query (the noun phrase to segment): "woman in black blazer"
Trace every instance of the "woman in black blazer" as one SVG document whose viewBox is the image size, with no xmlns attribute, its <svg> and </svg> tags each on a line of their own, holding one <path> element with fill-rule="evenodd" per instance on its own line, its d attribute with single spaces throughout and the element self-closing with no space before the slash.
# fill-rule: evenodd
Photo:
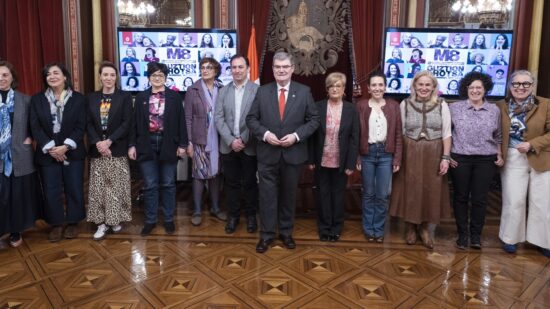
<svg viewBox="0 0 550 309">
<path fill-rule="evenodd" d="M 103 62 L 99 69 L 99 78 L 102 85 L 102 90 L 88 94 L 87 118 L 87 127 L 88 141 L 90 145 L 90 157 L 89 198 L 87 212 L 87 221 L 96 223 L 99 227 L 93 237 L 94 241 L 103 239 L 109 230 L 116 232 L 121 230 L 121 222 L 131 221 L 131 191 L 129 167 L 127 156 L 129 132 L 132 121 L 132 100 L 131 95 L 116 88 L 116 84 L 118 77 L 118 70 L 112 62 Z"/>
<path fill-rule="evenodd" d="M 182 98 L 179 94 L 164 85 L 169 71 L 165 64 L 151 61 L 147 66 L 147 74 L 152 87 L 136 95 L 135 102 L 134 123 L 131 128 L 128 154 L 131 160 L 138 160 L 144 181 L 143 196 L 145 211 L 144 226 L 141 232 L 142 237 L 150 234 L 156 225 L 157 221 L 157 210 L 160 203 L 163 210 L 165 232 L 172 235 L 175 231 L 175 227 L 173 215 L 176 204 L 176 169 L 178 160 L 185 154 L 188 142 Z"/>
<path fill-rule="evenodd" d="M 345 208 L 344 195 L 348 176 L 352 174 L 355 168 L 357 157 L 359 141 L 359 120 L 357 110 L 353 104 L 343 100 L 346 81 L 346 76 L 338 71 L 328 75 L 325 82 L 328 95 L 328 99 L 317 102 L 320 114 L 320 126 L 312 138 L 310 155 L 313 160 L 313 165 L 309 165 L 311 169 L 315 168 L 318 182 L 318 233 L 321 241 L 337 241 L 340 237 L 343 228 Z"/>
<path fill-rule="evenodd" d="M 83 193 L 83 170 L 86 153 L 83 141 L 86 124 L 86 98 L 81 94 L 72 90 L 70 73 L 62 63 L 52 63 L 45 66 L 43 70 L 43 79 L 45 90 L 33 96 L 31 100 L 31 131 L 38 144 L 35 154 L 35 159 L 40 169 L 43 189 L 46 199 L 44 213 L 46 221 L 53 226 L 48 238 L 52 242 L 58 242 L 62 237 L 69 238 L 77 238 L 78 231 L 77 226 L 78 222 L 85 218 L 85 213 Z M 63 194 L 66 200 L 66 208 L 64 205 Z M 63 224 L 67 225 L 63 234 Z"/>
<path fill-rule="evenodd" d="M 33 226 L 37 215 L 37 210 L 41 203 L 42 196 L 35 167 L 33 161 L 32 141 L 29 126 L 30 97 L 15 90 L 18 85 L 17 73 L 11 63 L 4 61 L 0 61 L 0 236 L 9 231 L 9 242 L 12 247 L 18 247 L 22 242 L 21 232 L 28 228 Z"/>
</svg>

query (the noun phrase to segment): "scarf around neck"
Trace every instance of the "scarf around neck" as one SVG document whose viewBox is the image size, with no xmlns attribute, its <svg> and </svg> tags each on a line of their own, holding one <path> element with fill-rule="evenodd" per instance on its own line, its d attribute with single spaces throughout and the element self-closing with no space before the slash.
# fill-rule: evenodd
<svg viewBox="0 0 550 309">
<path fill-rule="evenodd" d="M 73 93 L 70 88 L 62 91 L 61 96 L 60 94 L 59 100 L 56 99 L 52 89 L 48 88 L 45 93 L 45 95 L 50 105 L 50 110 L 52 117 L 53 130 L 54 134 L 59 133 L 61 127 L 63 115 L 64 108 L 68 100 L 69 100 Z"/>
<path fill-rule="evenodd" d="M 526 115 L 530 111 L 535 107 L 536 103 L 535 97 L 531 93 L 531 95 L 521 102 L 515 102 L 513 98 L 510 98 L 508 105 L 509 116 L 511 120 L 511 126 L 509 135 L 513 138 L 518 140 L 523 141 L 523 133 L 527 130 Z"/>
<path fill-rule="evenodd" d="M 9 177 L 12 172 L 12 159 L 11 152 L 12 128 L 10 114 L 12 114 L 14 109 L 14 90 L 10 89 L 8 93 L 6 98 L 6 102 L 2 102 L 2 98 L 0 96 L 0 160 L 2 160 L 4 164 L 4 176 Z"/>
</svg>

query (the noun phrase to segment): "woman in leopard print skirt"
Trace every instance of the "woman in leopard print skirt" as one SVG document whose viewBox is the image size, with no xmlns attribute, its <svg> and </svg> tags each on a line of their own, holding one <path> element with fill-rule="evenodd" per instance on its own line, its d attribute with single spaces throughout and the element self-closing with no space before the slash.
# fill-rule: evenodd
<svg viewBox="0 0 550 309">
<path fill-rule="evenodd" d="M 88 94 L 88 106 L 87 113 L 88 117 L 87 134 L 91 146 L 89 154 L 91 158 L 89 184 L 89 199 L 87 217 L 87 221 L 96 223 L 99 227 L 92 238 L 99 240 L 104 238 L 109 229 L 116 232 L 121 230 L 120 222 L 131 221 L 131 191 L 129 165 L 127 155 L 129 130 L 132 122 L 132 103 L 130 94 L 116 88 L 118 73 L 115 64 L 105 61 L 100 67 L 99 71 L 102 90 Z"/>
</svg>

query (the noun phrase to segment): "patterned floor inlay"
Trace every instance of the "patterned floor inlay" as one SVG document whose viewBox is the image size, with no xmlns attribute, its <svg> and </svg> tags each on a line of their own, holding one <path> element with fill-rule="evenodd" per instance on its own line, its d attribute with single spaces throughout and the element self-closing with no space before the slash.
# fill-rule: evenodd
<svg viewBox="0 0 550 309">
<path fill-rule="evenodd" d="M 11 249 L 4 238 L 0 244 L 0 309 L 23 308 L 132 308 L 192 308 L 196 309 L 295 308 L 337 309 L 344 308 L 511 308 L 547 308 L 550 303 L 550 259 L 543 256 L 532 246 L 520 246 L 517 254 L 503 253 L 498 235 L 498 209 L 491 207 L 482 238 L 482 250 L 469 249 L 462 251 L 455 248 L 456 228 L 453 220 L 445 221 L 436 229 L 435 250 L 428 250 L 420 244 L 406 245 L 404 239 L 404 225 L 400 220 L 388 219 L 383 243 L 368 243 L 365 239 L 359 210 L 361 201 L 359 191 L 349 191 L 347 197 L 349 213 L 339 242 L 320 242 L 310 194 L 301 189 L 299 200 L 309 204 L 299 206 L 307 211 L 298 212 L 293 235 L 298 246 L 289 251 L 278 238 L 263 255 L 255 252 L 258 233 L 246 233 L 246 218 L 242 218 L 236 232 L 228 235 L 224 231 L 225 223 L 210 216 L 206 209 L 203 213 L 203 224 L 196 228 L 189 223 L 189 200 L 179 202 L 175 217 L 176 231 L 174 235 L 166 235 L 161 219 L 149 237 L 139 236 L 143 221 L 143 212 L 140 204 L 133 208 L 133 222 L 123 224 L 123 230 L 100 241 L 92 241 L 96 226 L 84 222 L 79 225 L 79 238 L 52 243 L 47 240 L 48 229 L 42 221 L 35 230 L 23 233 L 23 245 Z M 178 199 L 190 199 L 189 184 L 178 184 Z"/>
</svg>

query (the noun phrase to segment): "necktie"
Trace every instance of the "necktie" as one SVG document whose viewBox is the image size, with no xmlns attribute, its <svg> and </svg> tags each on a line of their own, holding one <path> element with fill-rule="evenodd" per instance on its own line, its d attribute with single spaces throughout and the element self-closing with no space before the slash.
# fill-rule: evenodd
<svg viewBox="0 0 550 309">
<path fill-rule="evenodd" d="M 281 89 L 280 90 L 279 101 L 279 105 L 280 119 L 283 120 L 284 111 L 285 107 L 285 90 L 287 90 L 283 88 Z"/>
</svg>

